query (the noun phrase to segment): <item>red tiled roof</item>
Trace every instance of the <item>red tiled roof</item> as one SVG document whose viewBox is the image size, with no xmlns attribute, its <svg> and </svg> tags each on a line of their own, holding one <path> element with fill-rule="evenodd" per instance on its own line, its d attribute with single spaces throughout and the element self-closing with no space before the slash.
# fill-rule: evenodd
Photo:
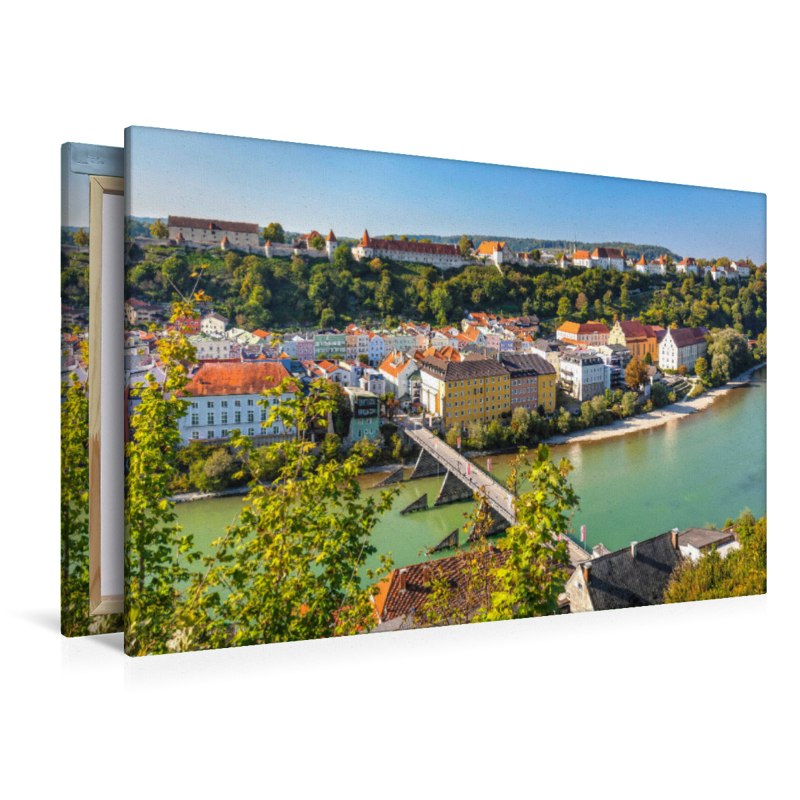
<svg viewBox="0 0 800 800">
<path fill-rule="evenodd" d="M 170 215 L 168 218 L 168 227 L 203 228 L 215 230 L 224 230 L 232 232 L 259 234 L 259 226 L 256 224 L 204 219 Z"/>
<path fill-rule="evenodd" d="M 508 557 L 509 552 L 494 547 L 488 551 L 466 552 L 440 559 L 413 565 L 400 569 L 395 569 L 390 576 L 389 586 L 382 604 L 381 618 L 383 622 L 419 611 L 425 604 L 431 592 L 430 583 L 435 580 L 444 578 L 457 593 L 457 604 L 462 607 L 466 599 L 464 591 L 469 581 L 470 562 L 475 560 L 479 569 L 487 569 L 493 566 L 501 566 Z"/>
<path fill-rule="evenodd" d="M 584 259 L 589 259 L 590 255 L 589 251 L 585 250 L 578 250 L 572 255 L 573 260 Z"/>
<path fill-rule="evenodd" d="M 369 247 L 374 249 L 401 252 L 415 252 L 425 254 L 460 256 L 460 251 L 456 245 L 436 243 L 428 243 L 371 238 L 366 230 L 360 242 L 361 247 Z"/>
<path fill-rule="evenodd" d="M 291 376 L 282 364 L 274 362 L 207 361 L 202 363 L 188 384 L 184 394 L 192 396 L 204 396 L 246 394 L 257 394 L 266 389 L 275 387 L 283 380 Z M 297 391 L 299 387 L 295 387 L 292 391 Z"/>
<path fill-rule="evenodd" d="M 600 258 L 621 259 L 625 257 L 624 252 L 616 248 L 605 248 L 599 247 L 594 250 L 591 257 L 594 258 Z"/>
<path fill-rule="evenodd" d="M 334 233 L 331 228 L 328 235 L 325 240 L 329 242 L 334 242 L 338 241 Z"/>
</svg>

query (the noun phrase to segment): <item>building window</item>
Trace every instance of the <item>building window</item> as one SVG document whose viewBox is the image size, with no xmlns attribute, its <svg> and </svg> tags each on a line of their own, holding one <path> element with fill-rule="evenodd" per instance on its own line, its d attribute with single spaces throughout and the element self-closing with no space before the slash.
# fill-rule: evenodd
<svg viewBox="0 0 800 800">
<path fill-rule="evenodd" d="M 237 423 L 241 423 L 241 412 L 237 410 L 234 414 L 234 423 L 239 424 Z"/>
<path fill-rule="evenodd" d="M 199 423 L 199 413 L 192 413 L 191 416 L 191 425 L 195 426 L 200 424 Z"/>
<path fill-rule="evenodd" d="M 207 424 L 214 424 L 214 413 L 210 411 L 207 415 Z"/>
<path fill-rule="evenodd" d="M 215 437 L 215 431 L 213 430 L 209 430 L 207 433 L 207 438 L 210 439 L 214 439 Z"/>
</svg>

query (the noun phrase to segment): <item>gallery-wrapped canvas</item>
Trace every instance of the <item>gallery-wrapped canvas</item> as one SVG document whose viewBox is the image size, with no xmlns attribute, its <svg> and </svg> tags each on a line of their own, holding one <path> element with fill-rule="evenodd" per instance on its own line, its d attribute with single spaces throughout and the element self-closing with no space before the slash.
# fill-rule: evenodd
<svg viewBox="0 0 800 800">
<path fill-rule="evenodd" d="M 67 637 L 122 631 L 122 478 L 121 429 L 125 420 L 120 401 L 105 407 L 105 425 L 110 435 L 101 438 L 101 370 L 112 384 L 121 385 L 123 372 L 118 338 L 122 328 L 118 302 L 102 303 L 101 271 L 106 261 L 105 292 L 117 286 L 121 295 L 123 239 L 122 177 L 123 149 L 69 142 L 61 149 L 61 322 L 60 326 L 61 408 L 61 632 Z M 108 533 L 101 542 L 101 527 Z"/>
<path fill-rule="evenodd" d="M 144 655 L 652 605 L 766 592 L 766 269 L 765 195 L 352 150 L 134 127 L 125 132 L 125 382 L 126 388 L 125 645 L 128 655 Z"/>
</svg>

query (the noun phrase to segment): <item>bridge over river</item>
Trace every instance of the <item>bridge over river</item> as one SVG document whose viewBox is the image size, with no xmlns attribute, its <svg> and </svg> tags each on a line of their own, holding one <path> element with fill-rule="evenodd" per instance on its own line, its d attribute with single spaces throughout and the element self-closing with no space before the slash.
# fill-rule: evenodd
<svg viewBox="0 0 800 800">
<path fill-rule="evenodd" d="M 406 435 L 422 449 L 411 478 L 430 477 L 444 473 L 444 481 L 434 505 L 470 499 L 475 495 L 486 500 L 494 515 L 496 523 L 492 530 L 504 529 L 518 523 L 514 505 L 515 498 L 514 494 L 419 422 L 405 417 L 400 417 L 398 421 Z M 592 555 L 568 537 L 566 538 L 571 564 L 576 565 L 590 559 Z"/>
</svg>

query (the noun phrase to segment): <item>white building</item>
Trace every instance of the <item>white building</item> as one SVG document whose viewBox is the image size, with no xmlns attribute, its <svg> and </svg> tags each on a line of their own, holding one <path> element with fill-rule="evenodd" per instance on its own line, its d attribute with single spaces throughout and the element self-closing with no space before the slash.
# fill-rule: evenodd
<svg viewBox="0 0 800 800">
<path fill-rule="evenodd" d="M 190 403 L 188 413 L 178 422 L 183 445 L 195 440 L 224 442 L 229 439 L 232 431 L 237 428 L 250 437 L 260 437 L 260 443 L 283 441 L 294 433 L 293 429 L 286 430 L 280 421 L 269 421 L 268 409 L 258 404 L 265 389 L 277 386 L 290 375 L 279 362 L 207 362 L 202 364 L 189 382 L 184 393 Z M 295 388 L 269 399 L 269 406 L 284 402 L 294 397 Z"/>
<path fill-rule="evenodd" d="M 697 528 L 689 528 L 677 534 L 677 543 L 682 556 L 695 562 L 715 548 L 721 557 L 725 558 L 728 554 L 740 548 L 740 544 L 736 533 L 732 530 L 721 531 Z"/>
<path fill-rule="evenodd" d="M 679 329 L 668 328 L 659 345 L 659 357 L 658 362 L 661 369 L 678 370 L 681 366 L 685 366 L 688 372 L 692 370 L 698 358 L 705 357 L 707 350 L 706 338 L 708 330 L 702 327 Z"/>
<path fill-rule="evenodd" d="M 444 269 L 458 267 L 468 263 L 469 259 L 463 257 L 456 245 L 436 243 L 428 243 L 371 238 L 366 230 L 358 245 L 352 248 L 353 257 L 358 261 L 366 259 L 383 258 L 399 261 L 428 264 Z"/>
<path fill-rule="evenodd" d="M 201 334 L 196 334 L 188 336 L 188 341 L 194 346 L 198 360 L 219 359 L 230 359 L 232 355 L 233 342 L 225 338 L 214 338 Z"/>
<path fill-rule="evenodd" d="M 416 362 L 400 351 L 394 351 L 386 356 L 384 361 L 380 364 L 379 371 L 385 379 L 386 385 L 386 393 L 392 392 L 397 400 L 410 393 L 409 380 L 410 376 L 419 370 Z"/>
<path fill-rule="evenodd" d="M 750 274 L 750 267 L 748 263 L 743 261 L 737 262 L 733 261 L 735 262 L 731 262 L 730 267 L 736 272 L 738 277 L 748 277 Z"/>
<path fill-rule="evenodd" d="M 259 226 L 256 224 L 177 216 L 170 215 L 168 219 L 169 238 L 176 241 L 180 239 L 201 244 L 221 244 L 227 236 L 227 245 L 234 247 L 238 245 L 248 247 L 259 247 Z"/>
<path fill-rule="evenodd" d="M 369 368 L 365 368 L 361 377 L 358 382 L 359 387 L 380 397 L 386 394 L 386 379 L 384 375 L 375 369 Z"/>
<path fill-rule="evenodd" d="M 688 257 L 680 261 L 676 266 L 676 273 L 688 274 L 689 273 L 697 275 L 700 272 L 694 258 Z"/>
<path fill-rule="evenodd" d="M 620 250 L 616 248 L 611 248 L 597 247 L 591 254 L 589 261 L 590 268 L 598 267 L 605 269 L 612 269 L 617 271 L 624 272 L 626 264 L 626 255 L 624 250 Z"/>
<path fill-rule="evenodd" d="M 224 336 L 227 323 L 227 319 L 223 316 L 217 313 L 212 313 L 205 316 L 201 319 L 200 328 L 202 333 L 211 336 Z"/>
<path fill-rule="evenodd" d="M 560 382 L 564 390 L 568 395 L 581 402 L 591 400 L 594 396 L 604 393 L 606 389 L 610 388 L 611 370 L 596 353 L 582 351 L 569 351 L 562 354 L 559 361 L 560 377 Z"/>
</svg>

